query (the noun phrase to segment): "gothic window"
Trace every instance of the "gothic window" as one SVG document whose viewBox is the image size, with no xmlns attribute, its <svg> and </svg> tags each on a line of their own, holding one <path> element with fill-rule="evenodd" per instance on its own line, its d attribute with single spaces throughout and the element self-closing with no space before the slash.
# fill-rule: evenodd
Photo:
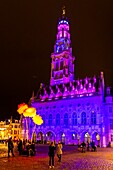
<svg viewBox="0 0 113 170">
<path fill-rule="evenodd" d="M 77 125 L 77 114 L 75 113 L 73 113 L 72 118 L 72 125 Z"/>
<path fill-rule="evenodd" d="M 58 79 L 59 78 L 57 73 L 55 76 L 55 79 Z"/>
<path fill-rule="evenodd" d="M 110 119 L 110 129 L 113 129 L 113 119 Z"/>
<path fill-rule="evenodd" d="M 60 63 L 56 62 L 56 71 L 60 70 L 59 69 L 59 64 Z"/>
<path fill-rule="evenodd" d="M 86 113 L 84 112 L 82 112 L 81 117 L 81 123 L 82 125 L 86 125 Z"/>
<path fill-rule="evenodd" d="M 68 115 L 69 114 L 65 113 L 64 118 L 64 125 L 67 126 L 68 126 Z"/>
<path fill-rule="evenodd" d="M 52 77 L 54 77 L 54 71 L 52 71 Z"/>
<path fill-rule="evenodd" d="M 56 126 L 59 126 L 60 124 L 60 114 L 57 114 L 56 117 Z"/>
<path fill-rule="evenodd" d="M 63 68 L 63 61 L 61 61 L 60 64 L 60 70 L 64 69 Z"/>
<path fill-rule="evenodd" d="M 93 112 L 91 114 L 91 124 L 95 125 L 96 123 L 96 114 L 97 113 Z"/>
<path fill-rule="evenodd" d="M 61 72 L 59 78 L 63 78 L 63 74 Z"/>
<path fill-rule="evenodd" d="M 51 125 L 52 125 L 52 113 L 51 115 L 50 113 L 49 118 L 48 124 Z"/>
<path fill-rule="evenodd" d="M 45 115 L 42 115 L 43 124 L 42 124 L 44 127 L 45 123 Z"/>
<path fill-rule="evenodd" d="M 112 113 L 112 107 L 109 107 L 109 113 Z"/>
</svg>

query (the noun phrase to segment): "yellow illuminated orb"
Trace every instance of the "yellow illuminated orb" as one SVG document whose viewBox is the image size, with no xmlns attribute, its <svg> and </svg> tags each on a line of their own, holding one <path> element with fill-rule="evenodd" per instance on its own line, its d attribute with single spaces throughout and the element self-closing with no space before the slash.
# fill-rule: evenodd
<svg viewBox="0 0 113 170">
<path fill-rule="evenodd" d="M 41 125 L 43 122 L 42 117 L 40 115 L 36 115 L 32 118 L 34 123 L 38 125 Z"/>
<path fill-rule="evenodd" d="M 36 114 L 36 109 L 32 107 L 28 107 L 30 108 L 25 109 L 23 113 L 24 116 L 27 117 L 34 117 Z"/>
<path fill-rule="evenodd" d="M 28 108 L 28 105 L 24 103 L 18 105 L 18 110 L 16 111 L 20 114 L 23 114 L 24 110 Z"/>
</svg>

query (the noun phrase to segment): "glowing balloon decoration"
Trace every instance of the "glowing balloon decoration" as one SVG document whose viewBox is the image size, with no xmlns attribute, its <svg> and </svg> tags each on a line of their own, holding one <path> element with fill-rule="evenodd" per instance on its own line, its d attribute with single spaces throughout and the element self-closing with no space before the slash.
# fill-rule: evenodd
<svg viewBox="0 0 113 170">
<path fill-rule="evenodd" d="M 24 116 L 27 117 L 34 117 L 36 114 L 36 109 L 32 107 L 28 107 L 30 108 L 25 109 L 23 113 Z"/>
<path fill-rule="evenodd" d="M 24 117 L 28 117 L 32 118 L 33 122 L 38 125 L 41 125 L 43 122 L 42 117 L 40 115 L 36 115 L 36 108 L 32 107 L 28 107 L 28 105 L 24 103 L 18 105 L 18 110 L 16 111 L 20 114 L 23 114 Z"/>
<path fill-rule="evenodd" d="M 24 110 L 28 108 L 28 105 L 24 103 L 18 105 L 18 110 L 16 111 L 20 114 L 23 114 Z"/>
<path fill-rule="evenodd" d="M 41 125 L 43 122 L 42 117 L 39 115 L 35 115 L 33 118 L 33 122 L 38 125 Z"/>
</svg>

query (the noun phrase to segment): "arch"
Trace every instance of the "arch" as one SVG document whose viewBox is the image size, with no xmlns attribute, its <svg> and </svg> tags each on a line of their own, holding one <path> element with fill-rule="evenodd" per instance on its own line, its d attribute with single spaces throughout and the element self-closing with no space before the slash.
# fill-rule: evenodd
<svg viewBox="0 0 113 170">
<path fill-rule="evenodd" d="M 92 141 L 94 141 L 96 146 L 100 147 L 100 134 L 96 131 L 95 130 L 92 134 Z"/>
<path fill-rule="evenodd" d="M 83 112 L 81 114 L 81 123 L 82 125 L 86 125 L 86 114 L 87 113 Z"/>
<path fill-rule="evenodd" d="M 43 131 L 42 133 L 41 131 L 37 133 L 37 143 L 42 144 L 44 143 L 44 136 Z"/>
<path fill-rule="evenodd" d="M 77 132 L 73 131 L 72 133 L 71 131 L 71 140 L 72 142 L 70 143 L 77 145 L 79 145 L 80 144 L 79 139 L 79 134 Z"/>
<path fill-rule="evenodd" d="M 52 141 L 56 142 L 55 141 L 55 135 L 56 137 L 55 133 L 50 130 L 51 131 L 47 131 L 45 135 L 45 137 L 46 143 L 50 143 Z"/>
<path fill-rule="evenodd" d="M 65 143 L 66 135 L 63 131 L 59 131 L 56 135 L 56 143 L 60 142 L 59 141 L 63 143 L 64 145 Z"/>
<path fill-rule="evenodd" d="M 84 131 L 81 135 L 80 140 L 82 143 L 84 140 L 85 143 L 89 142 L 90 144 L 91 139 L 91 135 L 88 131 Z"/>
</svg>

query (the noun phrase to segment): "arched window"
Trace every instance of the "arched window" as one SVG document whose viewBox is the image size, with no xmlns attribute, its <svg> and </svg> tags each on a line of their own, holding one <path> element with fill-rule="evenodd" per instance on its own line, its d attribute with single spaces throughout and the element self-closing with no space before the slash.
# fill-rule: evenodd
<svg viewBox="0 0 113 170">
<path fill-rule="evenodd" d="M 48 124 L 51 125 L 52 125 L 52 113 L 51 115 L 50 113 L 49 118 Z"/>
<path fill-rule="evenodd" d="M 86 125 L 86 113 L 84 112 L 82 112 L 81 117 L 81 123 L 82 125 Z"/>
<path fill-rule="evenodd" d="M 65 113 L 64 118 L 64 125 L 67 126 L 68 126 L 68 115 L 69 114 Z"/>
<path fill-rule="evenodd" d="M 45 126 L 45 115 L 43 113 L 42 117 L 43 123 L 42 125 Z"/>
<path fill-rule="evenodd" d="M 77 125 L 77 114 L 74 112 L 72 116 L 72 125 Z"/>
<path fill-rule="evenodd" d="M 63 61 L 61 61 L 60 64 L 60 70 L 64 69 L 63 68 Z"/>
<path fill-rule="evenodd" d="M 96 113 L 95 112 L 91 112 L 91 124 L 95 125 L 96 123 Z"/>
<path fill-rule="evenodd" d="M 56 126 L 59 126 L 60 124 L 60 114 L 57 114 L 56 117 Z"/>
<path fill-rule="evenodd" d="M 59 64 L 60 63 L 56 62 L 56 71 L 60 70 L 59 69 Z"/>
</svg>

